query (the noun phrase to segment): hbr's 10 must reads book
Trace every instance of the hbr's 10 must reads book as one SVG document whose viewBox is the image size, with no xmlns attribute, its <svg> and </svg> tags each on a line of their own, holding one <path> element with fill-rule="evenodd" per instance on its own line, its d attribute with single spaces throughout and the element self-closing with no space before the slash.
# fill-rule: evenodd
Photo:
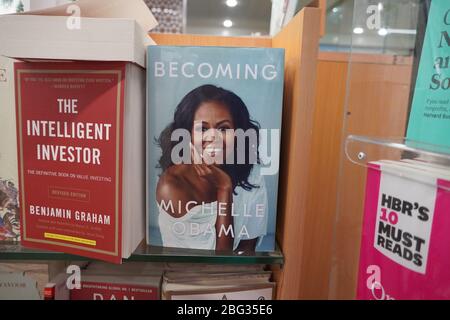
<svg viewBox="0 0 450 320">
<path fill-rule="evenodd" d="M 151 245 L 194 249 L 217 250 L 232 250 L 248 252 L 274 250 L 280 143 L 284 70 L 284 49 L 207 47 L 182 47 L 150 46 L 148 50 L 147 76 L 148 82 L 147 107 L 147 242 Z"/>
</svg>

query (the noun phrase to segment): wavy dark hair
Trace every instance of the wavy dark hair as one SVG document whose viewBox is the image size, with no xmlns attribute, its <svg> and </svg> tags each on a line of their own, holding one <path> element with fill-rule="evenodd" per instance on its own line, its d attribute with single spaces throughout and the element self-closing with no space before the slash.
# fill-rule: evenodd
<svg viewBox="0 0 450 320">
<path fill-rule="evenodd" d="M 225 164 L 221 167 L 231 178 L 233 185 L 233 190 L 237 187 L 242 187 L 244 190 L 249 191 L 259 186 L 250 183 L 248 180 L 254 165 L 250 163 L 249 159 L 257 159 L 257 163 L 260 164 L 259 151 L 259 131 L 260 127 L 259 123 L 251 119 L 249 112 L 247 107 L 240 97 L 231 91 L 212 85 L 203 85 L 189 92 L 181 101 L 175 110 L 173 122 L 166 127 L 155 141 L 158 146 L 162 149 L 162 155 L 160 159 L 158 168 L 162 169 L 163 172 L 168 168 L 174 165 L 171 158 L 171 154 L 173 147 L 181 141 L 171 141 L 172 132 L 177 129 L 185 129 L 191 132 L 194 124 L 194 117 L 197 110 L 201 104 L 212 101 L 221 103 L 227 106 L 233 120 L 236 129 L 241 129 L 245 131 L 249 129 L 257 130 L 257 147 L 250 148 L 250 142 L 247 136 L 245 139 L 245 148 L 246 152 L 245 159 L 245 164 L 237 164 L 237 145 L 236 140 L 234 146 L 234 164 Z M 251 157 L 250 152 L 256 153 Z"/>
</svg>

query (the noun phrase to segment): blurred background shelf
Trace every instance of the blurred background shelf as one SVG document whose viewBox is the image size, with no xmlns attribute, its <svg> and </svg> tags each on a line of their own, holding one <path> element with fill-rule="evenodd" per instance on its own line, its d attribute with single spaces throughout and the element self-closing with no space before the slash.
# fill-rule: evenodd
<svg viewBox="0 0 450 320">
<path fill-rule="evenodd" d="M 149 246 L 145 244 L 141 244 L 131 256 L 130 258 L 123 261 L 144 262 L 162 262 L 195 263 L 222 264 L 277 264 L 282 265 L 284 262 L 284 257 L 278 245 L 273 253 L 265 253 L 241 254 L 234 252 L 217 253 L 213 251 L 209 251 L 185 249 L 156 247 Z M 61 261 L 68 260 L 87 261 L 92 259 L 58 252 L 31 249 L 25 248 L 17 244 L 0 244 L 0 262 L 10 261 L 14 260 L 41 261 Z"/>
</svg>

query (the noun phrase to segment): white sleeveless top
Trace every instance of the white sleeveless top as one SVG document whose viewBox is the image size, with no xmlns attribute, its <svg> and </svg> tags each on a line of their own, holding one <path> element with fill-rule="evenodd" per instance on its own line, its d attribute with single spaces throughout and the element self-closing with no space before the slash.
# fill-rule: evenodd
<svg viewBox="0 0 450 320">
<path fill-rule="evenodd" d="M 171 247 L 197 249 L 215 250 L 216 242 L 216 231 L 215 226 L 217 215 L 217 201 L 206 204 L 201 204 L 191 208 L 183 217 L 176 218 L 167 213 L 165 210 L 158 205 L 159 210 L 158 221 L 164 247 Z"/>
<path fill-rule="evenodd" d="M 201 204 L 190 209 L 184 217 L 174 218 L 157 204 L 159 209 L 158 220 L 163 246 L 170 247 L 198 249 L 215 250 L 216 242 L 216 231 L 215 226 L 217 215 L 217 201 L 207 204 Z M 237 248 L 241 240 L 258 239 L 258 245 L 260 244 L 267 233 L 268 221 L 268 206 L 267 191 L 264 177 L 260 173 L 260 168 L 256 165 L 249 178 L 250 182 L 259 186 L 251 191 L 247 191 L 239 187 L 235 190 L 237 194 L 233 196 L 233 201 L 235 214 L 233 218 L 234 241 L 233 250 Z M 262 216 L 255 215 L 258 206 L 264 207 L 264 212 Z"/>
</svg>

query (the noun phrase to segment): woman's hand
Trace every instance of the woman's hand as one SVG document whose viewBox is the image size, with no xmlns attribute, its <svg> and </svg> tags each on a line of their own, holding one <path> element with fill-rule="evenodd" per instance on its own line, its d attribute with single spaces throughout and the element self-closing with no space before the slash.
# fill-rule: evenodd
<svg viewBox="0 0 450 320">
<path fill-rule="evenodd" d="M 199 154 L 195 148 L 191 143 L 191 150 L 193 162 L 193 166 L 195 170 L 199 177 L 205 179 L 217 189 L 217 191 L 232 192 L 232 181 L 229 175 L 217 166 L 213 165 L 207 165 Z"/>
<path fill-rule="evenodd" d="M 216 250 L 223 251 L 232 250 L 234 239 L 230 230 L 232 230 L 234 224 L 231 210 L 233 201 L 232 192 L 232 181 L 229 175 L 218 167 L 213 165 L 208 165 L 203 162 L 201 157 L 193 145 L 191 144 L 191 155 L 194 162 L 193 166 L 199 177 L 207 180 L 210 184 L 216 188 L 218 207 L 217 217 L 215 226 L 216 228 Z"/>
<path fill-rule="evenodd" d="M 195 169 L 199 177 L 205 179 L 217 189 L 217 191 L 230 192 L 232 191 L 232 181 L 229 175 L 219 168 L 213 165 L 209 166 L 205 164 L 199 165 L 194 165 L 194 169 Z"/>
</svg>

